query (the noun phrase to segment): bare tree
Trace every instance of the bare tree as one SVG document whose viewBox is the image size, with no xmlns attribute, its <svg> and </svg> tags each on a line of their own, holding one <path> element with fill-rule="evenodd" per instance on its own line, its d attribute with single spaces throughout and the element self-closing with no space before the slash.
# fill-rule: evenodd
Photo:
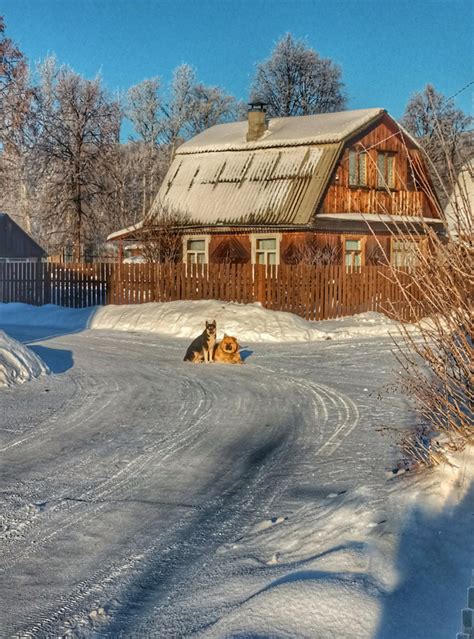
<svg viewBox="0 0 474 639">
<path fill-rule="evenodd" d="M 25 116 L 27 112 L 30 95 L 28 84 L 28 70 L 26 60 L 21 52 L 11 40 L 5 36 L 5 24 L 2 16 L 0 16 L 0 145 L 13 144 L 15 140 L 15 132 L 21 130 Z"/>
<path fill-rule="evenodd" d="M 167 145 L 173 150 L 179 138 L 186 139 L 217 123 L 235 119 L 241 114 L 241 106 L 234 97 L 227 94 L 219 87 L 209 87 L 197 81 L 196 72 L 189 64 L 183 64 L 175 69 L 167 100 L 160 94 L 161 84 L 159 78 L 147 79 L 128 90 L 126 113 L 132 122 L 136 132 L 145 143 Z"/>
<path fill-rule="evenodd" d="M 347 101 L 344 91 L 341 68 L 330 59 L 320 57 L 318 53 L 301 40 L 296 40 L 288 32 L 276 45 L 270 57 L 259 65 L 251 89 L 252 100 L 267 103 L 269 116 L 279 117 L 314 114 L 344 110 Z"/>
<path fill-rule="evenodd" d="M 40 68 L 40 83 L 34 92 L 35 155 L 38 162 L 37 177 L 39 183 L 38 200 L 43 211 L 43 223 L 50 234 L 56 234 L 60 242 L 70 238 L 74 247 L 74 258 L 79 260 L 84 240 L 97 235 L 103 217 L 102 213 L 107 210 L 114 189 L 109 173 L 111 160 L 117 149 L 121 116 L 118 104 L 107 97 L 99 78 L 90 81 L 83 78 L 67 67 L 58 67 L 54 59 L 48 59 Z"/>
<path fill-rule="evenodd" d="M 132 123 L 136 133 L 144 143 L 152 145 L 158 145 L 163 128 L 163 101 L 160 95 L 160 79 L 156 76 L 155 78 L 147 79 L 132 87 L 128 90 L 125 109 L 125 113 Z"/>
<path fill-rule="evenodd" d="M 21 224 L 28 230 L 32 230 L 31 225 L 29 201 L 31 182 L 28 178 L 27 166 L 28 162 L 27 143 L 30 122 L 29 118 L 31 105 L 32 91 L 29 85 L 29 75 L 26 60 L 21 52 L 13 42 L 5 36 L 5 23 L 0 15 L 0 181 L 0 206 L 7 211 Z"/>
<path fill-rule="evenodd" d="M 419 140 L 429 160 L 430 173 L 441 200 L 444 205 L 455 183 L 456 177 L 460 168 L 472 154 L 473 148 L 473 135 L 469 130 L 473 119 L 456 106 L 453 100 L 447 98 L 432 86 L 428 83 L 422 92 L 413 94 L 408 103 L 402 121 L 403 126 Z"/>
</svg>

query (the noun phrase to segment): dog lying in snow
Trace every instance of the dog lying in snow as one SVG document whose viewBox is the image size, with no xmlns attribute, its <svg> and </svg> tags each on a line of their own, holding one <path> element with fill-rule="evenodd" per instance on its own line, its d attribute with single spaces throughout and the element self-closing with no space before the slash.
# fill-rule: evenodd
<svg viewBox="0 0 474 639">
<path fill-rule="evenodd" d="M 203 333 L 193 340 L 187 350 L 183 361 L 189 361 L 194 363 L 198 363 L 203 361 L 207 363 L 214 361 L 214 353 L 216 341 L 216 320 L 206 321 Z"/>
<path fill-rule="evenodd" d="M 236 338 L 228 335 L 224 334 L 224 338 L 216 346 L 214 352 L 214 361 L 216 362 L 230 364 L 243 364 L 243 361 L 239 352 L 239 345 Z"/>
</svg>

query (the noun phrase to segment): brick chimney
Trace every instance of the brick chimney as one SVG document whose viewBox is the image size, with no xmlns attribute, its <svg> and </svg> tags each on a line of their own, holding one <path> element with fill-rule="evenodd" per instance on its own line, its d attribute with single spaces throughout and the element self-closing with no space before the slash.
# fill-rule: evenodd
<svg viewBox="0 0 474 639">
<path fill-rule="evenodd" d="M 262 137 L 267 128 L 265 104 L 261 102 L 253 102 L 249 103 L 248 118 L 248 129 L 246 137 L 247 142 L 255 141 Z"/>
</svg>

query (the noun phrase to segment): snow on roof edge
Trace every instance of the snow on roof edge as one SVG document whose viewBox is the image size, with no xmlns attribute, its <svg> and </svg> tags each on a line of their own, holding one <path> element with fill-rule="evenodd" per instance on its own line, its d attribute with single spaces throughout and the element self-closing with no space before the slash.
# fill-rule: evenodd
<svg viewBox="0 0 474 639">
<path fill-rule="evenodd" d="M 176 155 L 185 155 L 217 151 L 254 150 L 264 148 L 336 143 L 342 141 L 383 114 L 389 114 L 385 109 L 379 107 L 367 109 L 351 110 L 332 113 L 300 116 L 292 116 L 281 118 L 270 118 L 267 130 L 261 138 L 255 141 L 247 142 L 245 136 L 247 129 L 247 120 L 236 122 L 214 125 L 186 142 L 176 150 Z M 408 136 L 418 145 L 404 129 L 401 130 Z"/>
</svg>

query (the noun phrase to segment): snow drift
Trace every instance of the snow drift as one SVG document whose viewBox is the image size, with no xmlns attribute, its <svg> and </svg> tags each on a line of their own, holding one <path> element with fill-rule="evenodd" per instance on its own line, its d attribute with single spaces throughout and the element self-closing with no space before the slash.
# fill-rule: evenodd
<svg viewBox="0 0 474 639">
<path fill-rule="evenodd" d="M 91 328 L 115 330 L 152 332 L 170 336 L 190 339 L 203 331 L 205 319 L 216 319 L 219 337 L 225 332 L 247 342 L 308 342 L 356 337 L 385 336 L 398 331 L 398 323 L 379 313 L 369 312 L 336 320 L 308 321 L 292 313 L 265 309 L 259 303 L 247 304 L 209 300 L 182 301 L 136 305 L 110 306 L 101 307 L 92 317 L 89 324 Z"/>
<path fill-rule="evenodd" d="M 45 326 L 65 329 L 69 332 L 82 330 L 86 328 L 154 333 L 174 337 L 191 339 L 203 331 L 205 319 L 216 319 L 219 338 L 224 332 L 236 336 L 242 342 L 311 342 L 330 339 L 348 339 L 356 337 L 385 336 L 398 333 L 398 323 L 379 313 L 369 312 L 334 320 L 308 321 L 291 313 L 265 309 L 259 303 L 245 304 L 212 300 L 182 301 L 99 307 L 82 309 L 72 309 L 49 305 L 38 307 L 21 304 L 0 304 L 0 327 L 12 324 L 26 326 Z"/>
<path fill-rule="evenodd" d="M 7 334 L 0 330 L 0 387 L 5 387 L 26 382 L 43 374 L 49 373 L 49 369 L 41 359 L 27 347 L 7 335 Z"/>
</svg>

